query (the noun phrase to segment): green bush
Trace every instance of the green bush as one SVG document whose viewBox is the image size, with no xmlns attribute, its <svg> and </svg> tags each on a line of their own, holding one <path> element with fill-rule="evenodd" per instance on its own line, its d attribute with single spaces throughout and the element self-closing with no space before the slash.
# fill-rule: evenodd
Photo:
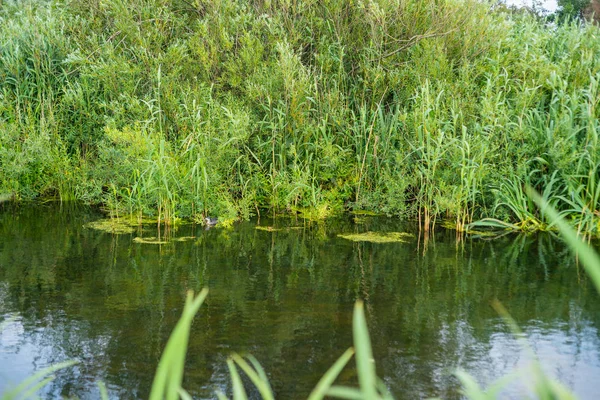
<svg viewBox="0 0 600 400">
<path fill-rule="evenodd" d="M 113 213 L 149 214 L 168 222 L 177 217 L 201 218 L 205 214 L 247 218 L 263 207 L 277 211 L 314 210 L 319 217 L 354 208 L 419 219 L 426 230 L 442 219 L 450 220 L 460 231 L 481 218 L 496 218 L 524 228 L 532 218 L 507 205 L 507 197 L 522 204 L 525 183 L 548 194 L 557 208 L 590 235 L 598 235 L 598 84 L 600 69 L 598 27 L 571 22 L 552 27 L 529 15 L 506 13 L 477 1 L 390 0 L 301 2 L 269 1 L 60 0 L 4 3 L 0 11 L 0 190 L 24 199 L 51 195 L 103 204 Z M 70 178 L 60 176 L 65 169 L 74 172 Z"/>
</svg>

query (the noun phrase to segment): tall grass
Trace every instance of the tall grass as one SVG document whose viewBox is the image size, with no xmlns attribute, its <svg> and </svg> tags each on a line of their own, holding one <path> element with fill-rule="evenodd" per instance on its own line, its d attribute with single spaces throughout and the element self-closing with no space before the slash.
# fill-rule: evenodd
<svg viewBox="0 0 600 400">
<path fill-rule="evenodd" d="M 545 227 L 522 193 L 528 183 L 541 192 L 547 190 L 558 208 L 586 235 L 598 236 L 598 84 L 600 69 L 598 28 L 572 22 L 555 26 L 523 13 L 507 13 L 478 1 L 401 0 L 300 2 L 112 0 L 4 1 L 0 13 L 0 193 L 12 193 L 19 199 L 53 197 L 103 204 L 114 214 L 150 215 L 168 224 L 180 216 L 199 219 L 208 214 L 245 219 L 265 208 L 322 217 L 345 210 L 361 209 L 418 219 L 426 231 L 442 219 L 451 221 L 459 231 L 474 221 L 490 217 L 525 229 Z"/>
</svg>

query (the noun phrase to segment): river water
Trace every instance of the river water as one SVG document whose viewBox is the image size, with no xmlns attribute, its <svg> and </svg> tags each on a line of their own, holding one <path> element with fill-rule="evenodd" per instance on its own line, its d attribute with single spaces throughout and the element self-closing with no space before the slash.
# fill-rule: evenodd
<svg viewBox="0 0 600 400">
<path fill-rule="evenodd" d="M 112 398 L 146 398 L 160 354 L 181 312 L 186 291 L 208 287 L 211 293 L 193 323 L 183 386 L 196 398 L 214 398 L 215 390 L 230 390 L 226 359 L 233 352 L 253 354 L 265 368 L 277 398 L 304 399 L 321 376 L 352 343 L 351 327 L 353 303 L 364 298 L 378 374 L 398 400 L 431 397 L 460 398 L 459 385 L 453 373 L 458 367 L 468 371 L 482 386 L 516 370 L 516 378 L 503 393 L 503 398 L 519 398 L 530 393 L 532 359 L 491 305 L 496 298 L 519 324 L 544 369 L 583 399 L 596 399 L 600 390 L 600 298 L 564 245 L 550 235 L 507 235 L 499 238 L 469 237 L 458 240 L 453 231 L 440 229 L 427 240 L 420 238 L 413 224 L 385 218 L 350 216 L 317 224 L 289 218 L 267 219 L 239 223 L 228 229 L 183 225 L 161 234 L 169 239 L 165 244 L 136 243 L 134 238 L 158 236 L 156 225 L 143 226 L 128 234 L 115 235 L 86 227 L 88 223 L 104 217 L 93 209 L 53 206 L 0 209 L 0 320 L 4 320 L 0 335 L 0 394 L 39 369 L 64 360 L 78 359 L 79 364 L 56 374 L 56 379 L 41 393 L 45 397 L 100 398 L 96 381 L 104 381 Z M 337 235 L 369 231 L 414 233 L 405 243 L 352 242 Z M 338 382 L 355 386 L 357 378 L 352 364 L 343 371 Z M 278 228 L 269 232 L 256 226 Z"/>
</svg>

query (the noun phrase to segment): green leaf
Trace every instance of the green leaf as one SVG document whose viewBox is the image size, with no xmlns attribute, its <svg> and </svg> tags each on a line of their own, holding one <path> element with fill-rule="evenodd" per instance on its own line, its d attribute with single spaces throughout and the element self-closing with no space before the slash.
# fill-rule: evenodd
<svg viewBox="0 0 600 400">
<path fill-rule="evenodd" d="M 150 400 L 178 400 L 182 381 L 190 329 L 194 317 L 208 294 L 208 289 L 204 288 L 195 299 L 192 291 L 188 292 L 183 312 L 170 337 L 157 367 L 150 395 Z"/>
<path fill-rule="evenodd" d="M 222 392 L 218 391 L 217 393 L 216 391 L 217 398 L 220 400 L 229 400 Z"/>
<path fill-rule="evenodd" d="M 256 360 L 256 365 L 258 365 L 262 373 L 262 377 L 241 357 L 234 353 L 231 357 L 234 362 L 240 366 L 240 367 L 246 374 L 254 384 L 259 391 L 263 399 L 264 400 L 274 400 L 271 388 L 265 373 Z"/>
<path fill-rule="evenodd" d="M 516 225 L 506 222 L 493 218 L 484 218 L 477 221 L 471 222 L 473 223 L 467 225 L 467 228 L 470 229 L 476 227 L 484 227 L 515 230 L 520 230 L 520 228 Z"/>
<path fill-rule="evenodd" d="M 67 368 L 78 363 L 76 360 L 72 360 L 55 364 L 39 371 L 24 380 L 12 390 L 6 392 L 3 396 L 3 400 L 13 399 L 18 397 L 22 397 L 24 393 L 32 394 L 30 386 L 35 385 L 36 391 L 44 385 L 40 386 L 38 381 L 42 380 L 46 384 L 55 378 L 50 375 L 59 370 Z"/>
<path fill-rule="evenodd" d="M 190 394 L 184 389 L 180 387 L 178 392 L 181 399 L 182 400 L 193 400 Z"/>
<path fill-rule="evenodd" d="M 373 357 L 370 339 L 364 313 L 364 305 L 362 301 L 357 301 L 354 308 L 353 323 L 353 332 L 356 355 L 356 362 L 360 387 L 362 394 L 365 399 L 374 399 L 378 398 L 376 388 L 377 379 L 375 371 L 375 365 Z"/>
<path fill-rule="evenodd" d="M 247 396 L 242 382 L 239 374 L 235 365 L 231 359 L 227 359 L 227 363 L 230 373 L 232 381 L 233 391 L 233 400 L 247 400 Z"/>
<path fill-rule="evenodd" d="M 558 228 L 562 236 L 567 243 L 571 251 L 578 257 L 595 286 L 600 294 L 600 258 L 594 250 L 579 238 L 576 232 L 564 220 L 553 207 L 548 204 L 537 192 L 528 187 L 528 194 L 532 197 L 543 213 L 547 215 Z"/>
<path fill-rule="evenodd" d="M 328 370 L 319 381 L 313 390 L 309 395 L 308 400 L 319 400 L 324 398 L 327 392 L 335 380 L 354 354 L 354 349 L 350 348 L 338 358 L 338 359 Z"/>
<path fill-rule="evenodd" d="M 32 387 L 23 392 L 19 394 L 19 397 L 23 399 L 28 399 L 33 398 L 36 393 L 42 388 L 55 379 L 57 377 L 54 375 L 50 375 Z"/>
<path fill-rule="evenodd" d="M 220 400 L 229 400 L 222 392 L 218 391 L 217 393 L 216 391 L 217 398 Z"/>
<path fill-rule="evenodd" d="M 109 400 L 109 398 L 106 386 L 103 381 L 99 381 L 98 380 L 97 385 L 100 391 L 100 395 L 102 400 Z"/>
<path fill-rule="evenodd" d="M 364 400 L 366 399 L 361 391 L 361 390 L 353 388 L 342 386 L 332 386 L 327 392 L 328 396 L 346 399 L 353 400 Z"/>
<path fill-rule="evenodd" d="M 488 400 L 488 397 L 485 393 L 479 386 L 472 376 L 460 369 L 455 372 L 455 374 L 460 381 L 462 385 L 463 389 L 463 394 L 471 400 Z"/>
</svg>

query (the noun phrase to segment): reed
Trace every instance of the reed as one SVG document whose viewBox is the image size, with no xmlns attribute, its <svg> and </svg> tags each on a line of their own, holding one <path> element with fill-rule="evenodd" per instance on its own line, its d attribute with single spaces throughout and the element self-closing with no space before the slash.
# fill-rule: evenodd
<svg viewBox="0 0 600 400">
<path fill-rule="evenodd" d="M 526 13 L 510 13 L 478 1 L 332 1 L 312 3 L 260 2 L 224 0 L 217 2 L 114 0 L 58 0 L 50 2 L 4 2 L 0 14 L 0 191 L 22 200 L 51 197 L 104 205 L 110 212 L 150 216 L 169 224 L 177 218 L 202 219 L 203 215 L 221 215 L 227 218 L 248 218 L 264 208 L 277 212 L 314 211 L 304 213 L 322 217 L 348 210 L 366 210 L 417 219 L 424 230 L 431 230 L 441 219 L 450 221 L 458 231 L 468 230 L 469 223 L 492 218 L 525 229 L 545 228 L 521 189 L 528 184 L 543 192 L 549 189 L 556 208 L 589 237 L 598 235 L 597 157 L 598 151 L 598 77 L 600 62 L 597 27 L 568 22 L 554 26 Z"/>
</svg>

